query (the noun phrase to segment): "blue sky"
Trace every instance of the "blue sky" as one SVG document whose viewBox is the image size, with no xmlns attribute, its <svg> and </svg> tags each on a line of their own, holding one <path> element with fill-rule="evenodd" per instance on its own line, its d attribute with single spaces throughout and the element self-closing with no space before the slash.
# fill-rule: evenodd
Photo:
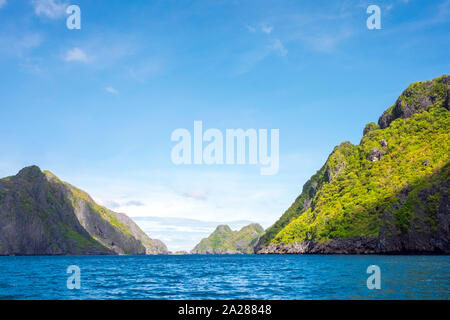
<svg viewBox="0 0 450 320">
<path fill-rule="evenodd" d="M 265 228 L 272 224 L 297 197 L 304 182 L 321 167 L 333 147 L 343 141 L 359 142 L 365 124 L 378 118 L 411 82 L 430 79 L 450 72 L 450 1 L 403 0 L 377 1 L 168 1 L 118 1 L 0 0 L 0 136 L 0 176 L 12 175 L 26 165 L 35 164 L 82 188 L 107 207 L 134 217 L 155 216 L 221 222 L 244 220 L 260 222 Z M 178 128 L 193 129 L 193 120 L 202 120 L 205 128 L 280 129 L 280 170 L 276 176 L 260 176 L 258 166 L 174 166 L 169 154 L 174 144 L 170 139 L 172 131 Z M 81 30 L 67 30 L 65 8 L 71 4 L 80 5 L 82 18 Z M 163 233 L 159 225 L 158 234 L 172 249 L 191 249 L 198 239 L 183 241 L 169 232 Z M 366 9 L 371 3 L 381 7 L 382 30 L 368 30 Z"/>
</svg>

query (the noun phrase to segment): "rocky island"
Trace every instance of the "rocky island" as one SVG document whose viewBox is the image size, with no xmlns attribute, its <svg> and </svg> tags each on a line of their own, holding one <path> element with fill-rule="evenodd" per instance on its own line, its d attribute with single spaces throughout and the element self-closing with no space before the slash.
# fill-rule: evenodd
<svg viewBox="0 0 450 320">
<path fill-rule="evenodd" d="M 73 255 L 114 254 L 164 254 L 168 252 L 165 244 L 158 240 L 150 239 L 129 217 L 124 214 L 113 212 L 99 205 L 85 192 L 59 179 L 49 171 L 42 172 L 38 166 L 33 166 L 22 169 L 16 176 L 0 179 L 0 255 Z"/>
<path fill-rule="evenodd" d="M 275 224 L 269 228 L 256 247 L 256 252 L 263 254 L 280 253 L 387 254 L 416 253 L 450 254 L 450 203 L 449 199 L 450 175 L 450 105 L 450 76 L 446 75 L 430 81 L 413 83 L 401 94 L 396 103 L 382 114 L 377 123 L 366 124 L 360 144 L 354 145 L 349 142 L 344 142 L 335 148 L 322 168 L 305 183 L 301 194 Z"/>
<path fill-rule="evenodd" d="M 213 233 L 209 237 L 202 239 L 200 243 L 195 246 L 191 253 L 194 254 L 254 254 L 254 249 L 260 238 L 264 232 L 264 229 L 258 224 L 251 224 L 238 231 L 234 231 L 227 225 L 219 225 Z"/>
</svg>

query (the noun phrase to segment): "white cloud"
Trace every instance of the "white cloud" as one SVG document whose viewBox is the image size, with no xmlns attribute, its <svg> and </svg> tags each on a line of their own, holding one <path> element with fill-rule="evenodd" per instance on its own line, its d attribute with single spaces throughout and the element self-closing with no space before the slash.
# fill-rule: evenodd
<svg viewBox="0 0 450 320">
<path fill-rule="evenodd" d="M 0 0 L 0 8 L 1 8 L 6 5 L 7 1 L 8 0 Z"/>
<path fill-rule="evenodd" d="M 44 16 L 51 19 L 55 19 L 63 17 L 65 15 L 65 11 L 68 6 L 67 3 L 60 0 L 32 0 L 31 2 L 34 8 L 35 14 L 39 16 Z"/>
<path fill-rule="evenodd" d="M 76 61 L 81 62 L 89 62 L 90 59 L 88 57 L 85 52 L 80 49 L 76 47 L 76 48 L 68 50 L 65 57 L 64 58 L 65 61 L 70 62 Z"/>
<path fill-rule="evenodd" d="M 110 86 L 104 89 L 106 90 L 106 91 L 112 94 L 117 94 L 115 95 L 119 94 L 119 91 L 114 88 Z"/>
<path fill-rule="evenodd" d="M 273 26 L 269 26 L 265 25 L 261 27 L 261 31 L 267 34 L 270 34 L 273 30 Z"/>
</svg>

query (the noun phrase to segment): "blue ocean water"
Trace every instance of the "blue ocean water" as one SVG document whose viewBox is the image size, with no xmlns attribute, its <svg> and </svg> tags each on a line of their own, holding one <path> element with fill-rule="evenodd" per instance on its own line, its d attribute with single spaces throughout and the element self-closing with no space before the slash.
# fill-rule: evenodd
<svg viewBox="0 0 450 320">
<path fill-rule="evenodd" d="M 0 257 L 0 299 L 446 299 L 450 299 L 450 256 L 383 256 L 299 255 L 186 255 L 184 256 L 66 256 Z M 378 265 L 381 271 L 381 289 L 368 290 L 366 282 L 369 275 L 366 271 L 369 265 Z M 68 290 L 66 268 L 71 265 L 80 266 L 81 289 Z"/>
</svg>

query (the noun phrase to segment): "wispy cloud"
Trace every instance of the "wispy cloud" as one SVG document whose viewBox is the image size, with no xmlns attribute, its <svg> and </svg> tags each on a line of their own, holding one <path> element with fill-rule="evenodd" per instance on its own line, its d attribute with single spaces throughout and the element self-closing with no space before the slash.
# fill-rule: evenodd
<svg viewBox="0 0 450 320">
<path fill-rule="evenodd" d="M 139 206 L 144 206 L 146 205 L 142 202 L 137 200 L 132 200 L 127 202 L 123 205 L 126 206 L 136 206 L 141 207 Z"/>
<path fill-rule="evenodd" d="M 239 59 L 235 72 L 239 75 L 244 74 L 248 72 L 257 64 L 264 59 L 267 55 L 267 50 L 252 50 L 254 51 L 245 52 Z"/>
<path fill-rule="evenodd" d="M 57 19 L 62 17 L 65 15 L 65 11 L 68 6 L 67 2 L 59 0 L 32 0 L 31 2 L 34 8 L 35 14 L 39 16 L 43 16 L 52 19 Z"/>
<path fill-rule="evenodd" d="M 115 94 L 115 95 L 119 94 L 119 91 L 114 88 L 110 86 L 108 87 L 105 88 L 105 89 L 108 93 Z"/>
<path fill-rule="evenodd" d="M 396 7 L 403 5 L 406 5 L 410 3 L 410 0 L 398 0 L 384 5 L 384 9 L 387 11 L 390 11 Z M 366 7 L 369 5 L 367 4 L 366 3 L 364 7 Z"/>
<path fill-rule="evenodd" d="M 198 200 L 206 200 L 207 198 L 207 192 L 203 190 L 192 190 L 183 193 L 181 194 L 185 197 L 190 198 Z"/>
<path fill-rule="evenodd" d="M 38 33 L 26 33 L 13 36 L 9 34 L 0 34 L 0 52 L 19 57 L 23 58 L 28 52 L 37 47 L 42 43 L 43 37 Z"/>
<path fill-rule="evenodd" d="M 8 0 L 0 0 L 0 9 L 6 5 L 7 1 Z"/>
<path fill-rule="evenodd" d="M 328 8 L 322 11 L 309 11 L 307 10 L 299 12 L 294 11 L 290 12 L 284 12 L 277 15 L 272 15 L 270 21 L 266 21 L 264 26 L 272 26 L 271 33 L 267 35 L 272 39 L 272 43 L 278 48 L 282 48 L 272 38 L 279 39 L 284 47 L 296 47 L 299 45 L 308 51 L 327 53 L 333 53 L 348 39 L 358 34 L 359 29 L 355 28 L 355 21 L 358 19 L 364 26 L 365 20 L 361 20 L 360 14 L 365 12 L 366 5 L 365 1 L 350 1 L 344 1 L 332 2 Z M 284 50 L 278 50 L 280 54 Z"/>
<path fill-rule="evenodd" d="M 40 74 L 43 70 L 42 66 L 45 59 L 38 56 L 34 56 L 34 51 L 33 50 L 39 47 L 43 41 L 43 36 L 39 33 L 30 33 L 20 34 L 20 31 L 12 34 L 0 34 L 0 55 L 3 56 L 12 58 L 17 60 L 18 66 L 18 70 L 22 72 L 36 74 Z"/>
<path fill-rule="evenodd" d="M 245 25 L 245 26 L 249 32 L 254 33 L 259 32 L 257 31 L 264 33 L 268 35 L 271 34 L 274 29 L 273 25 L 263 24 L 259 26 L 261 27 L 257 27 L 250 25 Z"/>
<path fill-rule="evenodd" d="M 282 56 L 283 56 L 287 55 L 288 51 L 287 50 L 284 46 L 282 42 L 278 39 L 273 39 L 270 48 L 277 52 Z"/>
<path fill-rule="evenodd" d="M 65 61 L 70 62 L 89 62 L 90 60 L 89 58 L 84 51 L 77 47 L 74 48 L 69 50 L 68 50 L 64 58 Z"/>
<path fill-rule="evenodd" d="M 409 21 L 404 22 L 384 30 L 384 34 L 394 33 L 398 33 L 409 32 L 422 29 L 426 27 L 441 24 L 447 24 L 450 20 L 450 0 L 445 0 L 438 5 L 434 11 L 434 15 L 426 17 L 422 19 L 416 19 Z M 404 44 L 414 46 L 415 45 L 415 41 L 410 41 Z M 403 2 L 402 0 L 399 1 Z"/>
<path fill-rule="evenodd" d="M 281 57 L 287 56 L 288 51 L 285 47 L 280 39 L 276 38 L 274 38 L 267 40 L 270 42 L 261 48 L 257 48 L 253 50 L 248 51 L 242 54 L 239 59 L 235 72 L 238 74 L 244 74 L 248 72 L 256 65 L 261 62 L 269 56 L 275 54 Z"/>
<path fill-rule="evenodd" d="M 163 64 L 161 61 L 148 59 L 147 61 L 144 61 L 137 63 L 133 66 L 128 68 L 128 69 L 130 76 L 136 80 L 141 81 L 141 82 L 146 80 L 149 76 L 157 74 L 163 69 Z"/>
<path fill-rule="evenodd" d="M 315 51 L 323 52 L 327 53 L 332 52 L 346 39 L 350 37 L 352 33 L 348 31 L 344 31 L 340 32 L 336 32 L 335 34 L 323 34 L 315 36 L 305 36 L 301 38 L 307 46 L 311 48 Z"/>
<path fill-rule="evenodd" d="M 15 44 L 16 46 L 19 50 L 30 49 L 37 47 L 42 43 L 42 38 L 40 34 L 34 33 L 30 33 L 32 34 L 27 34 L 25 35 L 21 38 L 17 40 Z"/>
<path fill-rule="evenodd" d="M 246 25 L 247 30 L 252 33 L 256 33 L 259 32 L 259 34 L 264 33 L 263 38 L 262 47 L 260 43 L 258 48 L 256 48 L 243 53 L 238 60 L 238 64 L 236 70 L 236 74 L 243 74 L 249 72 L 255 65 L 259 63 L 272 54 L 276 54 L 282 57 L 287 55 L 288 51 L 279 37 L 275 38 L 272 34 L 274 29 L 273 25 L 265 24 L 261 24 L 259 28 L 254 27 L 249 25 Z"/>
<path fill-rule="evenodd" d="M 26 57 L 20 62 L 19 61 L 19 66 L 20 70 L 21 70 L 28 73 L 37 74 L 41 74 L 43 70 L 41 66 L 42 64 L 42 59 L 38 58 L 34 58 Z"/>
<path fill-rule="evenodd" d="M 131 206 L 138 207 L 145 206 L 145 203 L 142 202 L 137 200 L 120 201 L 114 200 L 110 200 L 96 199 L 100 204 L 107 208 L 111 210 L 115 210 L 119 208 L 125 209 L 128 207 L 133 207 Z"/>
</svg>

